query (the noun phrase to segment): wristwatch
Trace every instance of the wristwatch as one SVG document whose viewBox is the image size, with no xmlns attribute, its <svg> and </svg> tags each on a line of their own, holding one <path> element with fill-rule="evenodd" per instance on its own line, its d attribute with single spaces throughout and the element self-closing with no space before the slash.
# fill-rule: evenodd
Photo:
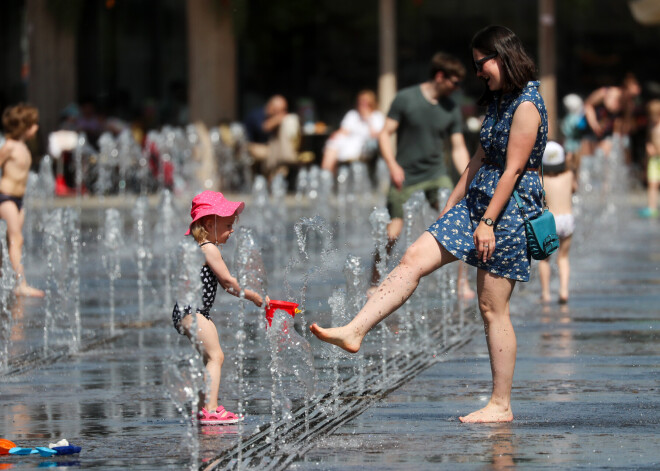
<svg viewBox="0 0 660 471">
<path fill-rule="evenodd" d="M 492 226 L 491 227 L 494 225 L 494 221 L 490 218 L 486 218 L 482 217 L 481 220 L 482 221 L 488 226 Z"/>
</svg>

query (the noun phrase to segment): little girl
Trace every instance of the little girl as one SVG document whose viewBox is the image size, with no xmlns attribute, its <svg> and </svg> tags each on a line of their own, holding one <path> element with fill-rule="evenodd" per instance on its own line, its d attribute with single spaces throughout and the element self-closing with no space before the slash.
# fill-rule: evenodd
<svg viewBox="0 0 660 471">
<path fill-rule="evenodd" d="M 205 399 L 205 405 L 198 414 L 201 425 L 233 424 L 243 419 L 217 403 L 224 355 L 219 342 L 218 332 L 210 316 L 210 310 L 215 299 L 218 283 L 229 293 L 238 297 L 243 293 L 244 297 L 260 307 L 264 304 L 262 297 L 257 293 L 248 289 L 242 291 L 236 279 L 230 274 L 217 245 L 226 243 L 233 231 L 233 225 L 238 215 L 244 208 L 244 203 L 228 201 L 221 192 L 205 191 L 193 198 L 191 212 L 192 221 L 186 235 L 192 235 L 205 256 L 205 263 L 202 267 L 200 274 L 203 289 L 201 305 L 194 308 L 188 305 L 182 308 L 176 303 L 172 315 L 174 325 L 178 332 L 187 336 L 191 341 L 196 337 L 196 347 L 202 356 L 210 383 L 208 395 Z M 196 336 L 191 330 L 193 325 L 193 312 L 196 316 L 197 330 Z"/>
<path fill-rule="evenodd" d="M 568 303 L 569 291 L 570 265 L 569 255 L 573 233 L 575 229 L 575 219 L 573 213 L 572 196 L 577 189 L 577 182 L 572 163 L 567 158 L 572 154 L 566 154 L 562 145 L 557 142 L 548 140 L 542 159 L 544 179 L 543 180 L 547 204 L 555 218 L 556 230 L 559 240 L 559 249 L 556 256 L 559 279 L 559 305 Z M 550 302 L 550 281 L 551 273 L 550 258 L 539 261 L 539 278 L 541 285 L 541 301 L 545 303 Z"/>
</svg>

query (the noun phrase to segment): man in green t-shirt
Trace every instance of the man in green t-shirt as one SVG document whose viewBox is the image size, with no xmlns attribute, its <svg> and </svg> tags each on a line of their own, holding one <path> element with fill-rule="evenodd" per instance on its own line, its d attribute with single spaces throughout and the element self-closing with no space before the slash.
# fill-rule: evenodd
<svg viewBox="0 0 660 471">
<path fill-rule="evenodd" d="M 443 188 L 453 189 L 453 184 L 446 165 L 444 151 L 448 143 L 451 147 L 451 159 L 458 173 L 462 174 L 470 159 L 462 131 L 462 114 L 459 106 L 449 97 L 458 87 L 466 72 L 462 63 L 456 57 L 440 52 L 431 57 L 430 76 L 426 82 L 403 89 L 397 93 L 390 107 L 385 125 L 378 138 L 381 154 L 387 165 L 391 176 L 391 185 L 387 198 L 387 206 L 392 220 L 388 226 L 389 252 L 400 235 L 403 227 L 403 205 L 415 191 L 424 191 L 431 206 L 438 210 L 438 189 Z M 397 140 L 396 156 L 393 150 L 392 137 L 396 133 Z M 374 284 L 379 280 L 371 279 Z"/>
</svg>

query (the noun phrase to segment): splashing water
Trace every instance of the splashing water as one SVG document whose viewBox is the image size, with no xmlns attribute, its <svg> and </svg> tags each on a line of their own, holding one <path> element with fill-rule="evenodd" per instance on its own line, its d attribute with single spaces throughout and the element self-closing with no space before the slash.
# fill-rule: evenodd
<svg viewBox="0 0 660 471">
<path fill-rule="evenodd" d="M 110 334 L 115 335 L 115 283 L 117 279 L 121 278 L 121 264 L 120 251 L 124 245 L 123 236 L 123 223 L 120 212 L 117 209 L 111 208 L 106 210 L 105 217 L 103 245 L 102 262 L 109 280 L 109 304 Z"/>
<path fill-rule="evenodd" d="M 136 246 L 135 250 L 137 266 L 138 312 L 138 318 L 141 323 L 145 317 L 145 291 L 148 286 L 147 271 L 151 263 L 153 255 L 146 242 L 150 235 L 148 232 L 148 221 L 149 203 L 146 196 L 139 196 L 136 200 L 132 213 L 134 224 L 134 236 L 136 240 Z"/>
<path fill-rule="evenodd" d="M 251 228 L 240 227 L 237 236 L 238 241 L 236 262 L 239 284 L 243 290 L 249 289 L 258 293 L 264 298 L 267 290 L 267 282 L 265 268 L 261 257 L 261 253 L 256 241 L 254 232 Z M 243 398 L 247 396 L 244 381 L 244 361 L 246 350 L 245 342 L 247 338 L 246 330 L 245 313 L 248 306 L 246 302 L 240 302 L 238 316 L 236 316 L 235 337 L 237 344 L 235 359 L 236 366 L 238 397 L 238 414 L 245 414 L 245 404 Z"/>
<path fill-rule="evenodd" d="M 298 257 L 293 257 L 287 266 L 285 272 L 285 285 L 287 289 L 288 299 L 298 299 L 300 305 L 305 305 L 307 286 L 313 276 L 318 276 L 326 270 L 330 264 L 332 237 L 333 233 L 324 220 L 318 216 L 311 218 L 301 218 L 294 226 L 298 250 Z M 300 297 L 294 296 L 294 292 L 290 284 L 290 277 L 292 269 L 297 266 L 302 266 L 304 270 L 302 277 L 302 287 L 299 291 Z M 303 335 L 307 335 L 306 320 L 301 316 Z M 311 252 L 314 260 L 310 259 L 309 252 Z"/>
<path fill-rule="evenodd" d="M 82 328 L 81 317 L 80 273 L 81 241 L 80 215 L 76 208 L 66 208 L 64 211 L 64 223 L 66 235 L 66 242 L 68 246 L 68 259 L 65 270 L 66 310 L 70 312 L 73 338 L 72 349 L 75 353 L 79 350 L 81 343 Z"/>
<path fill-rule="evenodd" d="M 354 315 L 359 311 L 366 301 L 366 283 L 363 275 L 364 271 L 361 258 L 353 255 L 349 254 L 344 265 L 344 274 L 346 281 L 346 305 L 349 312 Z M 359 388 L 363 390 L 364 382 L 364 372 L 365 364 L 363 351 L 359 351 L 355 356 L 354 366 L 354 370 L 357 375 Z"/>
<path fill-rule="evenodd" d="M 160 246 L 165 254 L 164 259 L 159 265 L 159 270 L 163 280 L 161 292 L 162 308 L 169 308 L 173 303 L 171 279 L 174 249 L 179 238 L 179 231 L 177 231 L 177 215 L 173 201 L 172 192 L 166 189 L 162 189 L 158 212 L 158 223 L 155 227 L 154 232 L 154 236 Z"/>
<path fill-rule="evenodd" d="M 47 268 L 45 315 L 43 348 L 45 355 L 50 350 L 51 334 L 56 334 L 56 341 L 62 339 L 60 322 L 63 310 L 65 288 L 64 279 L 60 271 L 65 262 L 65 239 L 62 209 L 56 209 L 46 215 L 44 222 L 44 248 L 46 252 Z"/>
<path fill-rule="evenodd" d="M 270 370 L 272 379 L 271 400 L 271 423 L 274 424 L 281 419 L 290 419 L 292 410 L 292 400 L 299 399 L 301 394 L 307 409 L 309 399 L 315 392 L 317 376 L 310 344 L 294 329 L 294 323 L 287 312 L 279 310 L 274 313 L 272 324 L 266 334 L 271 354 Z M 271 440 L 275 441 L 275 427 L 271 427 L 272 433 Z"/>
</svg>

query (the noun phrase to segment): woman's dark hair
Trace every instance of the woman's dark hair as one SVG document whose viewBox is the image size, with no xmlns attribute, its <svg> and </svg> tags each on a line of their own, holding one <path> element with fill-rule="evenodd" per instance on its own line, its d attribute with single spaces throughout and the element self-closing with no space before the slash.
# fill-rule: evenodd
<svg viewBox="0 0 660 471">
<path fill-rule="evenodd" d="M 501 61 L 503 72 L 503 93 L 519 92 L 524 88 L 528 81 L 536 80 L 537 76 L 535 64 L 524 48 L 522 43 L 513 31 L 503 26 L 492 25 L 482 29 L 475 34 L 471 42 L 471 51 L 475 49 L 486 55 L 497 54 Z M 487 88 L 478 103 L 483 106 L 493 99 L 493 92 Z"/>
</svg>

